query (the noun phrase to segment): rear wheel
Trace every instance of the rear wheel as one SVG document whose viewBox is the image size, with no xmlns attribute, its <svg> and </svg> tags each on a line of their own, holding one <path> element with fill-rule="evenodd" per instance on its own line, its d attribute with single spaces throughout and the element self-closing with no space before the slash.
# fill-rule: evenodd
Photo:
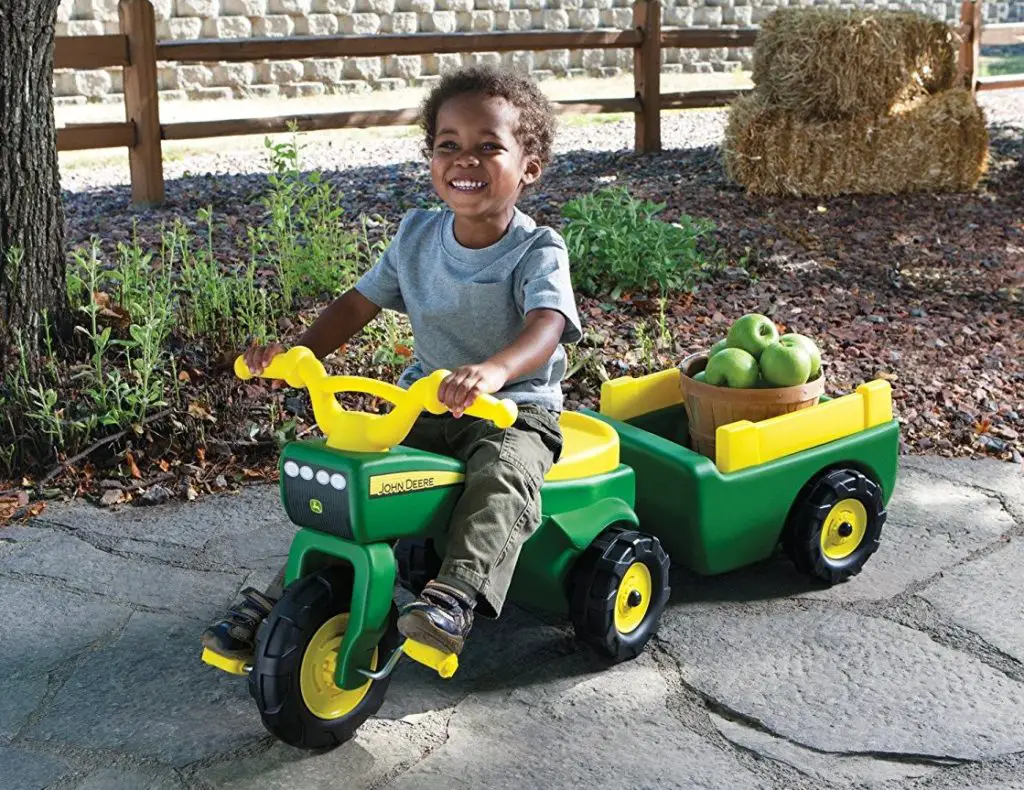
<svg viewBox="0 0 1024 790">
<path fill-rule="evenodd" d="M 783 540 L 783 548 L 799 571 L 831 586 L 857 574 L 878 547 L 886 515 L 880 487 L 862 473 L 851 469 L 838 469 L 824 475 L 804 489 L 793 510 Z"/>
<path fill-rule="evenodd" d="M 390 679 L 370 680 L 355 690 L 340 689 L 334 681 L 338 650 L 348 624 L 351 595 L 351 575 L 339 568 L 328 568 L 302 578 L 289 587 L 261 627 L 257 642 L 253 668 L 249 675 L 249 690 L 256 702 L 266 729 L 291 746 L 309 749 L 333 748 L 350 739 L 360 725 L 380 708 Z M 373 656 L 370 669 L 377 669 L 398 645 L 397 613 L 393 605 L 387 629 Z"/>
<path fill-rule="evenodd" d="M 669 596 L 669 559 L 657 538 L 629 529 L 612 527 L 601 534 L 581 555 L 573 571 L 570 583 L 571 615 L 577 637 L 603 655 L 617 662 L 634 658 L 640 654 L 654 633 Z"/>
<path fill-rule="evenodd" d="M 399 584 L 414 595 L 419 595 L 428 582 L 436 578 L 440 571 L 442 559 L 438 556 L 433 539 L 426 538 L 406 538 L 398 541 L 395 548 Z"/>
</svg>

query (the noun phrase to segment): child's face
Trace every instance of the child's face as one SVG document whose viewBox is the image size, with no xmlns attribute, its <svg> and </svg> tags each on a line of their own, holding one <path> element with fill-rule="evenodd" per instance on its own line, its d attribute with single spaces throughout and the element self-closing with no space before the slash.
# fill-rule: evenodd
<svg viewBox="0 0 1024 790">
<path fill-rule="evenodd" d="M 514 133 L 520 111 L 505 99 L 474 94 L 463 94 L 446 101 L 438 111 L 435 139 L 431 162 L 431 174 L 434 187 L 438 194 L 455 213 L 467 219 L 485 219 L 507 213 L 518 197 L 522 186 L 532 183 L 540 176 L 542 167 L 536 156 L 526 156 Z"/>
</svg>

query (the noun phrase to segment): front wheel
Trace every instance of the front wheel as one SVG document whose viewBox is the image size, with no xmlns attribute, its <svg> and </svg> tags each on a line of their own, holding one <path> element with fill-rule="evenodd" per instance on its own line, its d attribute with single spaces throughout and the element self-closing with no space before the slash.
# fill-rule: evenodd
<svg viewBox="0 0 1024 790">
<path fill-rule="evenodd" d="M 798 570 L 827 585 L 836 584 L 858 574 L 871 555 L 877 550 L 886 514 L 880 487 L 862 473 L 851 469 L 836 469 L 824 475 L 805 488 L 795 505 L 784 535 L 783 548 Z"/>
<path fill-rule="evenodd" d="M 632 530 L 613 527 L 602 532 L 581 555 L 572 573 L 570 595 L 571 615 L 577 637 L 601 654 L 615 662 L 632 659 L 639 655 L 656 631 L 658 622 L 669 598 L 669 558 L 657 538 Z"/>
<path fill-rule="evenodd" d="M 351 575 L 340 568 L 327 568 L 300 579 L 290 586 L 261 627 L 248 683 L 250 693 L 255 700 L 265 727 L 282 741 L 296 747 L 308 749 L 333 748 L 349 740 L 363 723 L 381 707 L 391 677 L 367 682 L 355 690 L 340 689 L 334 681 L 338 650 L 348 624 L 351 595 Z M 387 629 L 374 654 L 370 669 L 377 669 L 398 645 L 397 614 L 392 605 Z"/>
</svg>

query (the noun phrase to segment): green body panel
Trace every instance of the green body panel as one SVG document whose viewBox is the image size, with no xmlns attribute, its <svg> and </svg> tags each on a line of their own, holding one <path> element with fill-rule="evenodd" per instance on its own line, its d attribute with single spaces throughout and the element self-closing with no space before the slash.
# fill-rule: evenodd
<svg viewBox="0 0 1024 790">
<path fill-rule="evenodd" d="M 293 543 L 286 578 L 286 584 L 337 557 L 355 568 L 352 617 L 349 635 L 359 629 L 356 606 L 364 607 L 363 622 L 379 637 L 392 596 L 395 571 L 391 543 L 402 537 L 435 537 L 439 551 L 443 553 L 449 518 L 463 487 L 459 484 L 370 497 L 373 476 L 427 471 L 463 473 L 464 464 L 452 458 L 401 447 L 382 454 L 343 453 L 326 447 L 321 440 L 287 444 L 281 456 L 281 497 L 290 519 L 302 528 Z M 611 472 L 584 479 L 549 482 L 542 487 L 542 523 L 524 545 L 509 594 L 511 600 L 528 607 L 562 613 L 567 613 L 566 581 L 575 560 L 597 535 L 613 522 L 638 523 L 632 509 L 635 495 L 635 477 L 632 468 L 621 464 Z M 374 641 L 363 637 L 350 643 L 348 634 L 342 645 L 339 675 L 346 683 L 359 681 L 354 667 L 368 667 Z M 329 479 L 340 474 L 346 482 L 343 489 L 334 488 Z M 390 564 L 380 559 L 371 562 L 379 549 L 390 557 Z M 285 472 L 291 462 L 292 474 Z M 307 469 L 305 476 L 295 470 Z"/>
<path fill-rule="evenodd" d="M 622 422 L 593 412 L 588 413 L 612 425 L 620 434 L 622 462 L 635 469 L 637 482 L 636 511 L 644 531 L 659 537 L 674 563 L 706 575 L 722 573 L 767 558 L 777 545 L 790 510 L 803 486 L 829 467 L 853 467 L 874 479 L 882 487 L 884 502 L 889 502 L 895 482 L 898 453 L 898 425 L 895 421 L 793 455 L 727 475 L 720 474 L 713 462 L 683 446 L 689 440 L 684 407 L 680 404 Z"/>
<path fill-rule="evenodd" d="M 567 579 L 577 557 L 608 526 L 615 523 L 637 524 L 637 518 L 633 510 L 635 479 L 633 469 L 621 464 L 615 471 L 585 479 L 549 482 L 542 487 L 542 521 L 532 536 L 524 543 L 508 595 L 510 600 L 523 607 L 562 614 L 568 614 Z M 443 554 L 446 543 L 444 533 L 436 537 L 437 548 Z"/>
<path fill-rule="evenodd" d="M 390 544 L 380 543 L 362 546 L 326 533 L 304 528 L 299 530 L 292 541 L 286 569 L 285 585 L 327 565 L 337 565 L 339 559 L 353 569 L 353 588 L 348 626 L 340 647 L 335 680 L 341 688 L 357 689 L 366 682 L 366 678 L 357 672 L 358 668 L 370 668 L 374 649 L 384 634 L 387 627 L 396 575 L 396 563 Z M 378 665 L 385 660 L 385 656 L 379 658 Z"/>
<path fill-rule="evenodd" d="M 569 615 L 569 576 L 578 557 L 603 530 L 614 524 L 637 526 L 638 520 L 632 508 L 622 499 L 610 498 L 595 502 L 587 507 L 545 518 L 537 531 L 525 544 L 509 590 L 509 598 L 517 604 L 526 608 L 552 612 L 565 616 Z"/>
<path fill-rule="evenodd" d="M 282 500 L 290 519 L 298 525 L 322 530 L 363 544 L 393 540 L 403 537 L 439 534 L 445 530 L 453 507 L 462 489 L 461 485 L 448 485 L 384 496 L 370 497 L 370 481 L 373 476 L 421 472 L 461 473 L 464 465 L 455 459 L 398 446 L 388 453 L 346 453 L 326 447 L 323 441 L 304 441 L 287 444 L 281 456 L 281 484 Z M 284 470 L 289 461 L 312 468 L 314 475 L 320 471 L 344 476 L 346 484 L 344 491 L 337 491 L 330 485 L 288 476 Z M 323 515 L 311 514 L 308 502 L 313 497 L 321 498 Z"/>
</svg>

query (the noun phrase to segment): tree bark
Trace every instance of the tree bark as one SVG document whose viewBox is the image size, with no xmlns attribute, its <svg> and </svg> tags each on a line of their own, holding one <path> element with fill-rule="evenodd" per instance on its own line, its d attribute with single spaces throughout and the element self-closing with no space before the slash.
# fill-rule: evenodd
<svg viewBox="0 0 1024 790">
<path fill-rule="evenodd" d="M 49 322 L 59 328 L 67 324 L 68 312 L 65 275 L 64 216 L 61 198 L 53 104 L 53 63 L 56 14 L 59 0 L 0 0 L 0 371 L 11 365 L 20 338 L 29 357 L 29 369 L 37 370 L 40 331 L 45 310 Z"/>
</svg>

